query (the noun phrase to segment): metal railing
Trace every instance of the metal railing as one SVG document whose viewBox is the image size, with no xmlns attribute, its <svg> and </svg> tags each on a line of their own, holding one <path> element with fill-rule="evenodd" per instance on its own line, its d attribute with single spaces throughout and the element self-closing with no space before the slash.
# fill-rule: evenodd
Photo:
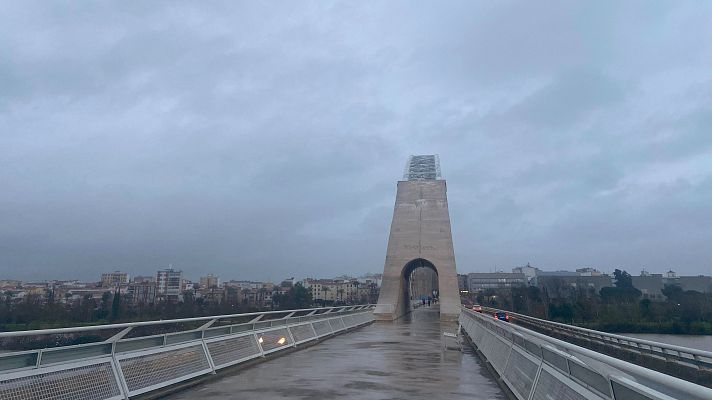
<svg viewBox="0 0 712 400">
<path fill-rule="evenodd" d="M 538 327 L 563 333 L 570 336 L 605 345 L 648 355 L 669 361 L 693 366 L 699 369 L 712 369 L 712 352 L 708 351 L 681 346 L 604 332 L 546 320 L 508 311 L 509 315 L 517 321 L 522 321 Z"/>
<path fill-rule="evenodd" d="M 712 389 L 683 380 L 578 346 L 517 325 L 497 320 L 487 313 L 479 313 L 463 308 L 460 317 L 460 322 L 464 330 L 517 398 L 521 400 L 553 398 L 582 399 L 643 399 L 658 400 L 681 399 L 712 399 Z"/>
<path fill-rule="evenodd" d="M 354 328 L 373 321 L 373 305 L 360 305 L 237 314 L 53 329 L 10 332 L 0 332 L 0 341 L 27 340 L 34 338 L 54 338 L 61 342 L 69 337 L 81 340 L 92 339 L 91 343 L 63 345 L 0 353 L 0 400 L 47 399 L 126 399 L 202 375 L 214 373 L 220 369 Z M 37 342 L 46 346 L 47 340 Z"/>
</svg>

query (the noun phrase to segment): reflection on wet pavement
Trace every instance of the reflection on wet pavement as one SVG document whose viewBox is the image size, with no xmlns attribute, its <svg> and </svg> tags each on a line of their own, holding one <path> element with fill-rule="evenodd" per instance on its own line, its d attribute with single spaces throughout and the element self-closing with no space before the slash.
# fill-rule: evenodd
<svg viewBox="0 0 712 400">
<path fill-rule="evenodd" d="M 372 399 L 505 399 L 499 388 L 471 349 L 465 345 L 462 352 L 455 350 L 444 351 L 441 339 L 442 331 L 456 332 L 457 325 L 440 324 L 437 309 L 422 308 L 394 323 L 376 323 L 327 340 L 312 347 L 279 357 L 170 396 L 169 399 L 198 399 L 205 400 L 251 398 L 270 399 L 328 399 L 335 398 Z"/>
</svg>

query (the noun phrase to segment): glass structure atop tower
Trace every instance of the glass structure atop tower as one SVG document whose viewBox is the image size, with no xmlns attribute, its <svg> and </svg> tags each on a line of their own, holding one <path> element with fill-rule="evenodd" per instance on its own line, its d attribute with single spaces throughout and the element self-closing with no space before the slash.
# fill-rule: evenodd
<svg viewBox="0 0 712 400">
<path fill-rule="evenodd" d="M 411 155 L 406 164 L 403 180 L 409 181 L 420 180 L 438 180 L 442 179 L 440 168 L 439 157 L 438 155 Z"/>
</svg>

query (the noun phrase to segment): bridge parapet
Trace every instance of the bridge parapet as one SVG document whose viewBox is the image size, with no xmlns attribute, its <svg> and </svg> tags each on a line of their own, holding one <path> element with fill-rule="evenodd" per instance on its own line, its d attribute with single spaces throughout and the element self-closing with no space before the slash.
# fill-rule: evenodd
<svg viewBox="0 0 712 400">
<path fill-rule="evenodd" d="M 586 347 L 591 344 L 598 344 L 597 348 L 601 349 L 601 346 L 606 346 L 656 358 L 677 365 L 659 372 L 673 373 L 681 371 L 675 369 L 682 367 L 687 368 L 691 367 L 695 371 L 712 371 L 712 352 L 681 346 L 642 339 L 594 330 L 537 318 L 521 314 L 509 312 L 518 324 L 549 334 L 555 335 L 560 338 L 564 337 L 568 340 L 577 339 L 583 343 L 587 343 Z M 705 386 L 712 384 L 712 377 L 705 382 Z M 685 376 L 675 375 L 688 381 Z"/>
<path fill-rule="evenodd" d="M 494 319 L 490 315 L 463 309 L 460 315 L 460 323 L 463 330 L 492 367 L 494 371 L 518 400 L 540 400 L 554 398 L 570 399 L 653 400 L 686 399 L 712 399 L 711 389 L 559 340 L 523 327 Z"/>
<path fill-rule="evenodd" d="M 355 328 L 373 321 L 373 305 L 363 305 L 228 315 L 83 327 L 0 333 L 0 340 L 25 339 L 36 336 L 61 338 L 70 335 L 92 335 L 100 337 L 110 334 L 108 338 L 91 343 L 26 350 L 0 354 L 0 400 L 58 399 L 87 400 L 127 399 L 173 385 L 260 357 Z M 171 326 L 173 331 L 167 333 L 130 335 L 139 330 L 155 332 L 167 329 Z M 184 328 L 191 324 L 201 324 L 196 328 Z"/>
</svg>

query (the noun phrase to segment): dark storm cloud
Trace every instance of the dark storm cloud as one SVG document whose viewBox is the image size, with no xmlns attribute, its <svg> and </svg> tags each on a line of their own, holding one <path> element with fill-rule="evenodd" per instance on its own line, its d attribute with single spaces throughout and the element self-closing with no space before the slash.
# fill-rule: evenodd
<svg viewBox="0 0 712 400">
<path fill-rule="evenodd" d="M 143 275 L 172 263 L 193 278 L 210 271 L 228 278 L 279 280 L 287 276 L 357 274 L 382 268 L 397 179 L 408 154 L 439 153 L 448 183 L 458 267 L 463 272 L 509 267 L 527 262 L 550 269 L 593 265 L 605 270 L 623 265 L 632 272 L 673 268 L 682 273 L 711 273 L 712 261 L 712 138 L 712 58 L 710 6 L 692 2 L 658 3 L 534 3 L 524 2 L 378 3 L 258 2 L 61 4 L 19 2 L 4 5 L 0 28 L 0 277 L 95 279 L 102 270 L 119 269 Z"/>
</svg>

